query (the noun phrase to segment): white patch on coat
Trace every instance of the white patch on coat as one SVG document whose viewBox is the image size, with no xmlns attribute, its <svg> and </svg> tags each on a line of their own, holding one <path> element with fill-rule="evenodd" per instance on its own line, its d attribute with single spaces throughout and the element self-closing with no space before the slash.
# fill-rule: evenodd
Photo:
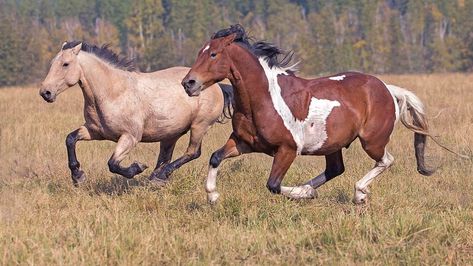
<svg viewBox="0 0 473 266">
<path fill-rule="evenodd" d="M 270 95 L 275 109 L 282 119 L 286 128 L 289 130 L 297 146 L 297 154 L 301 154 L 303 152 L 313 152 L 321 148 L 327 139 L 328 138 L 326 130 L 326 121 L 331 112 L 334 107 L 340 106 L 340 102 L 323 99 L 312 98 L 309 106 L 308 115 L 306 119 L 302 121 L 295 118 L 291 111 L 285 102 L 281 94 L 281 89 L 278 83 L 277 78 L 278 75 L 287 75 L 286 69 L 276 67 L 270 68 L 268 64 L 264 58 L 259 58 L 260 63 L 264 70 L 268 81 Z"/>
<path fill-rule="evenodd" d="M 329 77 L 330 80 L 339 81 L 345 80 L 343 79 L 347 76 L 346 75 L 343 75 L 339 76 Z"/>
<path fill-rule="evenodd" d="M 210 47 L 210 45 L 208 45 L 202 50 L 202 54 L 203 53 L 209 49 Z"/>
</svg>

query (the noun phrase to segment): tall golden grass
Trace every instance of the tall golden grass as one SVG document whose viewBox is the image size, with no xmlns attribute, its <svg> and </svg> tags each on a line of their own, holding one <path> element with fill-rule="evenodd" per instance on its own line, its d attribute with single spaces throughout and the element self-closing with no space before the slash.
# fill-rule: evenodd
<svg viewBox="0 0 473 266">
<path fill-rule="evenodd" d="M 114 148 L 111 142 L 79 142 L 78 157 L 89 178 L 81 187 L 73 188 L 70 178 L 64 142 L 66 135 L 82 123 L 82 97 L 79 88 L 73 88 L 59 96 L 55 104 L 46 104 L 39 96 L 36 88 L 24 88 L 8 88 L 0 90 L 0 261 L 4 264 L 23 264 L 40 265 L 57 264 L 80 265 L 103 264 L 307 264 L 473 264 L 473 165 L 471 160 L 458 159 L 429 142 L 427 154 L 428 163 L 439 166 L 437 173 L 429 178 L 416 173 L 412 134 L 399 124 L 388 148 L 395 157 L 395 164 L 372 184 L 369 204 L 361 208 L 352 204 L 353 186 L 374 164 L 362 150 L 357 142 L 344 152 L 346 173 L 318 189 L 319 198 L 305 201 L 292 201 L 269 193 L 265 187 L 272 159 L 262 154 L 246 155 L 223 162 L 217 185 L 222 196 L 216 206 L 207 205 L 203 183 L 210 154 L 225 142 L 231 130 L 230 124 L 214 126 L 204 140 L 202 156 L 175 172 L 170 183 L 164 188 L 153 187 L 145 180 L 150 170 L 130 181 L 108 172 L 107 161 Z M 383 80 L 412 90 L 427 104 L 433 134 L 438 135 L 442 143 L 471 156 L 473 144 L 473 75 L 455 74 L 383 76 Z M 287 184 L 298 184 L 321 172 L 324 166 L 324 157 L 299 157 L 283 181 Z M 139 144 L 126 162 L 138 160 L 154 167 L 159 144 Z M 174 158 L 183 153 L 188 140 L 186 136 L 179 142 Z"/>
</svg>

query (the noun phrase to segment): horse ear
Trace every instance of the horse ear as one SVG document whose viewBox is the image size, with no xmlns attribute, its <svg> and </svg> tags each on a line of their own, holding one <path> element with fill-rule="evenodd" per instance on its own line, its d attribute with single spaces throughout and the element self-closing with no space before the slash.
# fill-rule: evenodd
<svg viewBox="0 0 473 266">
<path fill-rule="evenodd" d="M 79 44 L 72 48 L 73 53 L 76 55 L 78 55 L 81 50 L 82 46 L 82 43 L 79 43 Z"/>
<path fill-rule="evenodd" d="M 62 51 L 67 43 L 67 41 L 66 41 L 62 44 L 61 49 Z"/>
<path fill-rule="evenodd" d="M 223 42 L 224 46 L 226 46 L 232 43 L 235 39 L 237 35 L 238 34 L 235 33 L 231 34 L 223 38 Z"/>
</svg>

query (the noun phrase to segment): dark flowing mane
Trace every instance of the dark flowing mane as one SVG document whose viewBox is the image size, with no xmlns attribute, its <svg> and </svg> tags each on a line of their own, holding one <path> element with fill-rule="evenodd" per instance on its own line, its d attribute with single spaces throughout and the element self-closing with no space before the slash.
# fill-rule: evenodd
<svg viewBox="0 0 473 266">
<path fill-rule="evenodd" d="M 245 30 L 240 24 L 236 24 L 231 26 L 228 28 L 220 30 L 212 35 L 211 39 L 215 39 L 224 37 L 228 36 L 232 34 L 237 34 L 233 42 L 239 44 L 246 48 L 256 56 L 258 57 L 262 57 L 266 59 L 270 67 L 277 67 L 285 69 L 292 68 L 287 70 L 294 72 L 294 68 L 290 66 L 290 64 L 293 58 L 294 52 L 290 51 L 287 52 L 281 49 L 274 44 L 268 42 L 262 41 L 257 41 L 253 42 L 253 38 L 248 35 Z M 280 55 L 282 57 L 280 60 Z"/>
<path fill-rule="evenodd" d="M 110 44 L 106 44 L 101 46 L 101 47 L 87 43 L 83 41 L 72 41 L 70 42 L 66 42 L 62 49 L 63 50 L 70 49 L 76 46 L 82 42 L 82 46 L 81 50 L 85 52 L 93 54 L 116 67 L 123 70 L 128 71 L 136 71 L 135 65 L 133 60 L 125 57 L 120 56 L 112 50 L 110 48 Z"/>
</svg>

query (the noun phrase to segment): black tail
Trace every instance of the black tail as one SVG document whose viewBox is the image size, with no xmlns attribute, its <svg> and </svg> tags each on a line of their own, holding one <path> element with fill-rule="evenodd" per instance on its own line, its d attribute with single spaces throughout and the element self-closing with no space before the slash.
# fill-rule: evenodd
<svg viewBox="0 0 473 266">
<path fill-rule="evenodd" d="M 233 114 L 233 111 L 232 111 L 234 103 L 234 96 L 233 89 L 232 85 L 225 84 L 221 83 L 218 83 L 222 91 L 224 98 L 224 106 L 221 115 L 217 121 L 219 123 L 224 123 L 226 119 L 231 119 Z"/>
</svg>

